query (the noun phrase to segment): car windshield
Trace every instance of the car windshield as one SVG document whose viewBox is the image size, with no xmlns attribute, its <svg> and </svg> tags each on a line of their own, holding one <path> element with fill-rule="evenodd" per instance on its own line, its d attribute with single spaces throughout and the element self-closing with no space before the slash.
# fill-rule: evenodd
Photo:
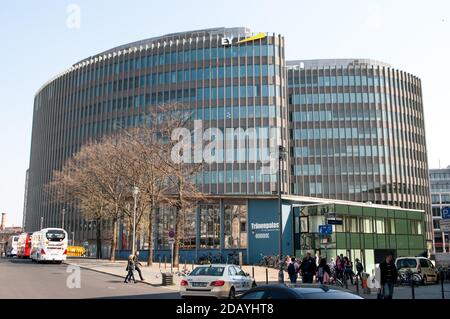
<svg viewBox="0 0 450 319">
<path fill-rule="evenodd" d="M 224 268 L 226 267 L 214 267 L 210 266 L 212 267 L 198 267 L 193 270 L 190 274 L 190 276 L 222 276 L 224 272 Z"/>
<path fill-rule="evenodd" d="M 417 265 L 417 261 L 414 259 L 401 259 L 397 261 L 397 267 L 398 269 L 405 268 L 415 268 Z"/>
<path fill-rule="evenodd" d="M 60 241 L 64 239 L 65 238 L 65 234 L 64 231 L 60 230 L 51 230 L 46 233 L 46 235 L 47 239 L 51 241 Z"/>
</svg>

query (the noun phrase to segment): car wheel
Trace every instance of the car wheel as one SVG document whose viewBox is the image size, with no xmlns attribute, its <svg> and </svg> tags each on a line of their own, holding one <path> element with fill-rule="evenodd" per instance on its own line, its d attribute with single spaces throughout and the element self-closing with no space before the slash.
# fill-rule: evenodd
<svg viewBox="0 0 450 319">
<path fill-rule="evenodd" d="M 230 290 L 229 295 L 229 299 L 235 299 L 236 297 L 235 290 L 233 286 Z"/>
</svg>

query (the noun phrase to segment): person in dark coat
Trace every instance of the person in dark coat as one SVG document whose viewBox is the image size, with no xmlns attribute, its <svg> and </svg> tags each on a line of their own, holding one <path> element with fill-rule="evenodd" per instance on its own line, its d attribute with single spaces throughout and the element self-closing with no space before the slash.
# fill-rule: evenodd
<svg viewBox="0 0 450 319">
<path fill-rule="evenodd" d="M 135 266 L 134 257 L 135 256 L 131 255 L 128 258 L 127 267 L 126 269 L 128 272 L 126 277 L 124 283 L 128 283 L 132 278 L 135 284 L 136 282 L 134 275 Z"/>
<path fill-rule="evenodd" d="M 353 265 L 349 258 L 348 257 L 344 257 L 344 277 L 346 281 L 349 279 L 350 279 L 351 283 L 352 286 L 353 284 Z"/>
<path fill-rule="evenodd" d="M 380 282 L 382 290 L 383 299 L 393 299 L 394 286 L 397 281 L 398 271 L 393 260 L 392 254 L 387 254 L 385 261 L 381 262 L 379 267 L 380 269 Z"/>
<path fill-rule="evenodd" d="M 145 280 L 144 279 L 142 275 L 141 269 L 139 268 L 143 265 L 139 262 L 139 251 L 136 251 L 135 255 L 134 256 L 134 260 L 135 268 L 139 275 L 141 281 Z"/>
<path fill-rule="evenodd" d="M 313 283 L 313 278 L 316 273 L 317 268 L 315 258 L 313 258 L 309 252 L 308 252 L 305 258 L 303 259 L 301 267 L 302 277 L 302 282 L 305 283 Z"/>
<path fill-rule="evenodd" d="M 358 277 L 361 283 L 362 286 L 362 274 L 364 269 L 363 265 L 359 259 L 357 257 L 355 260 L 355 265 L 357 273 L 357 277 Z"/>
</svg>

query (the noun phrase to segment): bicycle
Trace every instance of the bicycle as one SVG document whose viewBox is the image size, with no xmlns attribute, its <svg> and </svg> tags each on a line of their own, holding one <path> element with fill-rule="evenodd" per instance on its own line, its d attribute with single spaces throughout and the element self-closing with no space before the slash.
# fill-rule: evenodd
<svg viewBox="0 0 450 319">
<path fill-rule="evenodd" d="M 331 273 L 330 279 L 330 283 L 331 285 L 335 285 L 342 288 L 344 287 L 343 277 L 339 276 L 338 275 L 335 268 L 331 268 L 333 269 L 330 269 Z"/>
<path fill-rule="evenodd" d="M 424 283 L 423 277 L 419 274 L 418 273 L 406 272 L 400 272 L 398 276 L 397 284 L 400 285 L 411 285 L 411 280 L 414 284 L 414 285 L 418 286 Z"/>
</svg>

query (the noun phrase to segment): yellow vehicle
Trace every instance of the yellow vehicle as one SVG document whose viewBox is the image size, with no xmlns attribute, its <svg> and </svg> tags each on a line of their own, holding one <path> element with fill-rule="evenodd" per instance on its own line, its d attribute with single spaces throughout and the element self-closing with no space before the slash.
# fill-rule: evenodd
<svg viewBox="0 0 450 319">
<path fill-rule="evenodd" d="M 80 246 L 68 246 L 67 249 L 67 256 L 72 257 L 85 257 L 86 253 L 86 249 L 84 247 Z"/>
</svg>

